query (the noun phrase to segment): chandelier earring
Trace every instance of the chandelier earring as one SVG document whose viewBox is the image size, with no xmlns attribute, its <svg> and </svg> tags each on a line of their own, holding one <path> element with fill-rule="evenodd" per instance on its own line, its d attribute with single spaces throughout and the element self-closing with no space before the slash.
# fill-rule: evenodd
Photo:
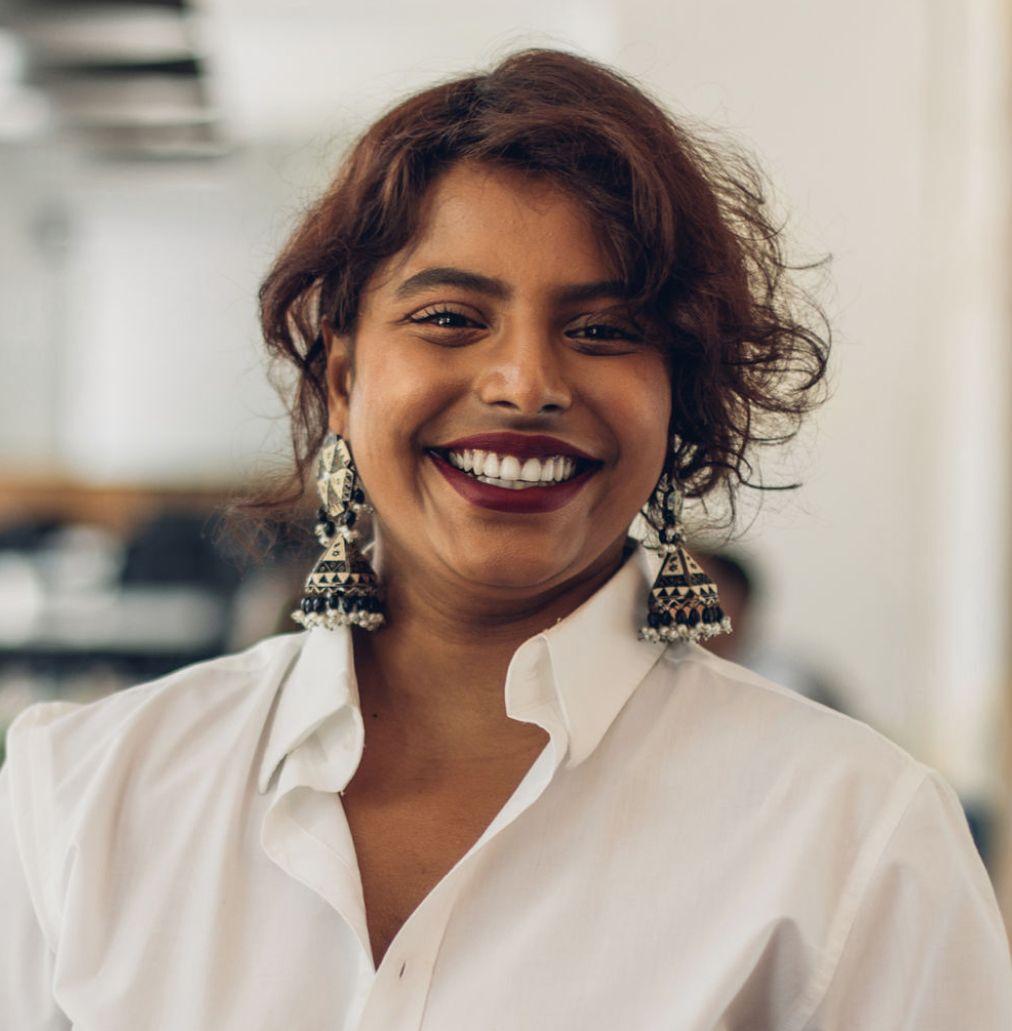
<svg viewBox="0 0 1012 1031">
<path fill-rule="evenodd" d="M 640 628 L 639 639 L 653 642 L 685 640 L 699 641 L 723 633 L 731 633 L 731 622 L 720 606 L 717 586 L 685 549 L 684 532 L 681 516 L 684 498 L 675 481 L 665 471 L 655 489 L 651 508 L 659 513 L 660 525 L 648 520 L 658 539 L 646 545 L 658 551 L 664 560 L 649 593 L 646 625 Z"/>
<path fill-rule="evenodd" d="M 300 606 L 291 614 L 294 620 L 307 628 L 318 627 L 333 629 L 342 625 L 357 625 L 373 631 L 385 623 L 378 577 L 360 549 L 360 516 L 373 510 L 366 500 L 348 443 L 339 434 L 329 433 L 324 440 L 318 461 L 317 486 L 321 502 L 314 531 L 324 551 L 307 578 Z"/>
</svg>

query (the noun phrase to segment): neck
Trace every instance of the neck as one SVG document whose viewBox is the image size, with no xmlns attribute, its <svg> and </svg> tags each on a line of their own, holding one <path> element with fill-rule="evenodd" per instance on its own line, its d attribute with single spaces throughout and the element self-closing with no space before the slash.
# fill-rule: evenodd
<svg viewBox="0 0 1012 1031">
<path fill-rule="evenodd" d="M 503 691 L 509 662 L 521 644 L 574 611 L 614 575 L 628 554 L 624 535 L 577 577 L 546 592 L 505 602 L 465 588 L 451 589 L 426 574 L 411 575 L 401 566 L 377 570 L 385 584 L 387 625 L 375 633 L 354 629 L 355 666 L 363 712 L 367 719 L 381 715 L 411 729 L 410 737 L 442 752 L 504 754 L 544 735 L 542 729 L 510 719 L 505 712 Z"/>
</svg>

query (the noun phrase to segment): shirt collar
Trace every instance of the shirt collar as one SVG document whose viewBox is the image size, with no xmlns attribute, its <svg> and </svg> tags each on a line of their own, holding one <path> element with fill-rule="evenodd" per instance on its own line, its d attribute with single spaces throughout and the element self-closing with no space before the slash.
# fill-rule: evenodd
<svg viewBox="0 0 1012 1031">
<path fill-rule="evenodd" d="M 665 650 L 665 644 L 638 640 L 638 629 L 645 623 L 648 592 L 656 574 L 650 553 L 638 543 L 619 570 L 594 594 L 569 615 L 521 646 L 521 651 L 541 640 L 548 645 L 556 697 L 568 736 L 567 766 L 577 766 L 593 752 L 623 706 Z M 511 685 L 507 680 L 507 700 Z"/>
<path fill-rule="evenodd" d="M 639 640 L 637 633 L 645 618 L 647 594 L 657 571 L 651 555 L 638 543 L 616 573 L 575 611 L 521 644 L 510 661 L 504 691 L 505 711 L 512 718 L 542 723 L 536 714 L 546 706 L 555 711 L 551 729 L 560 728 L 568 766 L 577 766 L 593 752 L 620 710 L 665 650 L 665 644 Z M 258 790 L 265 794 L 275 771 L 286 756 L 303 746 L 336 714 L 351 712 L 355 718 L 341 722 L 359 740 L 343 742 L 341 767 L 328 782 L 348 782 L 361 754 L 363 727 L 353 658 L 352 633 L 346 626 L 333 630 L 317 628 L 303 632 L 301 652 L 280 686 L 258 779 Z"/>
<path fill-rule="evenodd" d="M 286 756 L 300 748 L 335 714 L 347 710 L 357 712 L 361 723 L 359 697 L 354 669 L 352 636 L 349 628 L 341 627 L 333 631 L 319 627 L 298 634 L 304 639 L 297 658 L 281 682 L 273 713 L 268 722 L 268 737 L 258 779 L 259 792 L 266 792 L 273 774 Z"/>
</svg>

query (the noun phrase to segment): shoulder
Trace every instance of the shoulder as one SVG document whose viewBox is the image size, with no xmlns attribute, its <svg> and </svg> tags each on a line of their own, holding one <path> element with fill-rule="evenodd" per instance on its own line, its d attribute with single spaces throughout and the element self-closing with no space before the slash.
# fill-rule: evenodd
<svg viewBox="0 0 1012 1031">
<path fill-rule="evenodd" d="M 81 703 L 59 700 L 35 703 L 22 711 L 9 726 L 6 740 L 8 761 L 15 772 L 45 763 L 54 774 L 75 778 L 108 762 L 111 753 L 133 753 L 137 761 L 147 762 L 179 758 L 178 747 L 182 740 L 195 747 L 230 734 L 230 728 L 270 703 L 283 674 L 298 654 L 304 634 L 298 633 L 271 637 L 240 653 L 224 656 L 187 666 L 157 679 L 122 690 L 92 702 Z"/>
<path fill-rule="evenodd" d="M 101 832 L 106 847 L 122 832 L 124 815 L 159 813 L 159 819 L 171 819 L 174 809 L 227 777 L 240 784 L 249 779 L 277 689 L 301 649 L 303 632 L 269 638 L 243 652 L 199 663 L 86 704 L 58 700 L 33 704 L 22 711 L 7 729 L 5 773 L 8 803 L 26 874 L 38 895 L 50 901 L 41 919 L 53 927 L 60 884 L 68 878 L 71 858 L 82 851 L 82 841 Z"/>
<path fill-rule="evenodd" d="M 966 1000 L 959 987 L 972 985 L 984 1013 L 1006 1013 L 1011 1003 L 1007 940 L 997 904 L 955 791 L 942 775 L 873 728 L 694 645 L 675 644 L 666 649 L 621 716 L 621 732 L 608 743 L 609 760 L 600 773 L 602 784 L 619 784 L 625 842 L 622 854 L 664 855 L 664 874 L 677 861 L 688 871 L 668 882 L 662 875 L 655 906 L 680 916 L 686 881 L 705 902 L 708 927 L 734 926 L 739 941 L 764 943 L 763 965 L 789 976 L 808 971 L 784 1026 L 898 1027 L 912 998 L 866 991 L 883 969 L 925 968 L 939 975 L 920 981 L 937 986 L 958 969 L 942 996 L 921 992 L 917 1003 L 929 1008 L 943 999 L 955 1015 Z M 930 1020 L 927 1009 L 917 1027 L 955 1026 L 947 1008 L 941 1022 Z M 855 1018 L 855 999 L 870 1015 Z M 619 818 L 608 812 L 609 828 Z"/>
<path fill-rule="evenodd" d="M 915 767 L 923 774 L 928 770 L 902 747 L 861 720 L 838 711 L 733 662 L 722 659 L 696 644 L 667 648 L 654 673 L 661 684 L 666 684 L 671 696 L 671 710 L 690 709 L 694 718 L 711 732 L 736 741 L 744 752 L 755 755 L 774 754 L 800 762 L 817 760 L 820 766 L 856 765 L 874 774 L 891 775 Z"/>
<path fill-rule="evenodd" d="M 872 727 L 697 647 L 668 649 L 660 664 L 658 687 L 665 684 L 672 704 L 666 711 L 700 744 L 690 760 L 704 784 L 693 803 L 718 830 L 723 851 L 743 857 L 743 869 L 762 871 L 762 882 L 748 900 L 768 923 L 790 928 L 781 945 L 797 931 L 806 945 L 811 973 L 785 1022 L 792 1027 L 894 1027 L 910 1018 L 918 1028 L 956 1026 L 970 993 L 982 1027 L 1004 1027 L 1012 1002 L 1008 941 L 995 894 L 973 840 L 957 793 L 937 769 L 920 761 Z M 901 995 L 866 990 L 882 970 L 895 970 L 901 981 L 904 969 L 922 972 Z M 709 861 L 718 854 L 715 840 L 706 854 Z M 760 909 L 764 891 L 769 907 Z"/>
<path fill-rule="evenodd" d="M 671 806 L 688 781 L 698 795 L 696 802 L 705 808 L 707 799 L 720 799 L 720 809 L 731 828 L 744 819 L 753 830 L 818 851 L 828 843 L 848 853 L 864 841 L 869 847 L 896 824 L 920 787 L 930 779 L 954 801 L 955 795 L 940 774 L 868 724 L 816 702 L 732 662 L 723 660 L 696 644 L 669 646 L 635 696 L 628 722 L 631 733 L 621 748 L 640 752 Z"/>
</svg>

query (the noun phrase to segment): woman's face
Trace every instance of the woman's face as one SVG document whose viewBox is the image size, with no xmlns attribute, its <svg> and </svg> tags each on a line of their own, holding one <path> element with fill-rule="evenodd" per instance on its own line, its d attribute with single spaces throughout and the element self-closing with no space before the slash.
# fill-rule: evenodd
<svg viewBox="0 0 1012 1031">
<path fill-rule="evenodd" d="M 665 457 L 671 398 L 665 355 L 643 339 L 622 308 L 610 269 L 582 208 L 552 184 L 498 168 L 459 163 L 443 174 L 428 194 L 421 230 L 407 247 L 377 270 L 364 291 L 354 338 L 354 370 L 348 365 L 349 343 L 327 329 L 330 427 L 348 440 L 368 499 L 376 511 L 383 569 L 426 576 L 430 583 L 517 596 L 548 590 L 578 576 L 613 548 L 616 559 L 630 523 L 658 480 Z"/>
</svg>

